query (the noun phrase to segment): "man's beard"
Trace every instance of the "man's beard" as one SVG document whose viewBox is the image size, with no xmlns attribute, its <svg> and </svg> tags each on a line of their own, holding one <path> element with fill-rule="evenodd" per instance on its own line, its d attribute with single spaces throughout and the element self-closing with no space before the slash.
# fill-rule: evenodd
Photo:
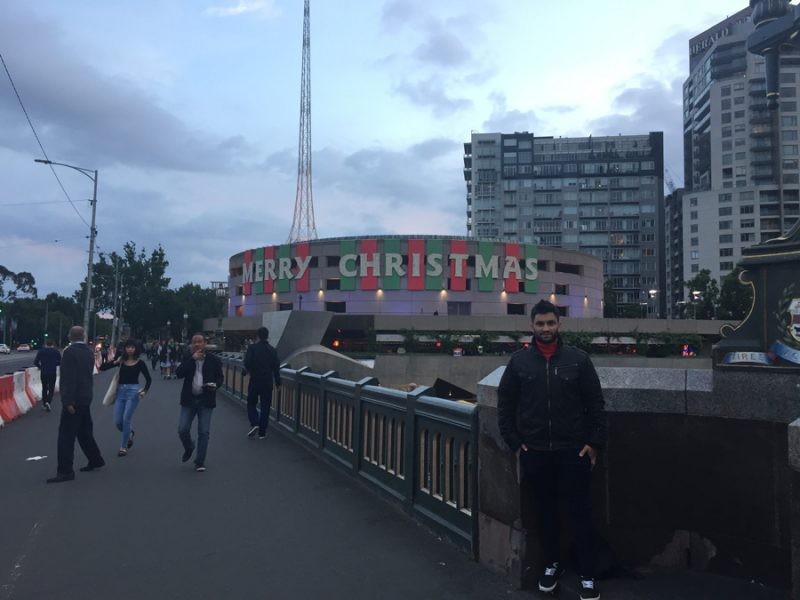
<svg viewBox="0 0 800 600">
<path fill-rule="evenodd" d="M 557 337 L 557 333 L 545 334 L 540 334 L 534 333 L 535 340 L 541 343 L 547 343 L 545 344 L 551 343 L 555 341 Z M 545 339 L 543 335 L 549 335 L 549 339 Z"/>
</svg>

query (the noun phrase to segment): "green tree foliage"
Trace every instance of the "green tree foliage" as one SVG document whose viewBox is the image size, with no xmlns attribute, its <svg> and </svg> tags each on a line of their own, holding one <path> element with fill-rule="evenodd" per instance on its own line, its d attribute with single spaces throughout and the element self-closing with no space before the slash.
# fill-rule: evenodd
<svg viewBox="0 0 800 600">
<path fill-rule="evenodd" d="M 745 318 L 749 312 L 753 302 L 753 292 L 751 286 L 743 283 L 738 279 L 742 271 L 741 267 L 738 267 L 724 278 L 723 278 L 720 291 L 717 317 L 721 319 L 741 320 Z"/>
<path fill-rule="evenodd" d="M 0 302 L 11 302 L 20 297 L 37 297 L 37 289 L 35 283 L 35 279 L 31 273 L 27 272 L 23 272 L 15 273 L 0 264 Z"/>
<path fill-rule="evenodd" d="M 618 316 L 618 308 L 616 296 L 614 289 L 613 282 L 610 278 L 604 279 L 603 294 L 603 316 L 606 318 L 614 318 Z"/>
<path fill-rule="evenodd" d="M 217 317 L 219 311 L 219 303 L 214 290 L 192 283 L 186 283 L 174 292 L 174 298 L 167 304 L 178 311 L 170 320 L 177 323 L 183 328 L 183 314 L 187 314 L 187 335 L 190 336 L 195 332 L 204 330 L 203 319 Z"/>
<path fill-rule="evenodd" d="M 699 319 L 711 319 L 715 318 L 720 291 L 716 280 L 711 277 L 709 270 L 703 269 L 693 278 L 683 283 L 688 290 L 689 305 L 687 317 Z"/>
</svg>

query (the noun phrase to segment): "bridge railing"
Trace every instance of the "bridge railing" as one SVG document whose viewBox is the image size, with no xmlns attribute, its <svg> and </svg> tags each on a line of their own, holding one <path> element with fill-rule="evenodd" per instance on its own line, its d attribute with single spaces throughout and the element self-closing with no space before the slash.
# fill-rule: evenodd
<svg viewBox="0 0 800 600">
<path fill-rule="evenodd" d="M 417 518 L 446 534 L 457 543 L 477 554 L 478 482 L 477 410 L 475 405 L 445 400 L 429 395 L 431 388 L 420 387 L 409 393 L 379 386 L 376 378 L 366 378 L 356 382 L 339 378 L 334 370 L 323 374 L 312 373 L 307 368 L 293 369 L 284 364 L 281 369 L 282 386 L 274 391 L 271 415 L 273 425 L 292 435 L 332 461 L 399 502 Z M 225 378 L 222 391 L 245 403 L 249 378 L 244 372 L 242 361 L 237 358 L 222 356 Z"/>
</svg>

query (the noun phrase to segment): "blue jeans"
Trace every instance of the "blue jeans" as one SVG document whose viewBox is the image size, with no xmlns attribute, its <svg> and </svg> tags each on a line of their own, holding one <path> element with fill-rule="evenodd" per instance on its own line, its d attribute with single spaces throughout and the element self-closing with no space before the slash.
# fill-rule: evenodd
<svg viewBox="0 0 800 600">
<path fill-rule="evenodd" d="M 189 405 L 181 405 L 179 421 L 178 432 L 180 438 L 186 451 L 190 451 L 194 446 L 191 436 L 191 425 L 196 415 L 197 417 L 197 452 L 195 458 L 195 464 L 201 465 L 205 463 L 206 456 L 210 434 L 210 427 L 213 408 L 203 406 L 196 402 Z"/>
<path fill-rule="evenodd" d="M 132 418 L 140 400 L 138 393 L 139 388 L 138 384 L 124 384 L 118 386 L 115 403 L 114 414 L 114 421 L 116 426 L 122 433 L 120 448 L 127 448 L 128 442 L 132 428 Z"/>
</svg>

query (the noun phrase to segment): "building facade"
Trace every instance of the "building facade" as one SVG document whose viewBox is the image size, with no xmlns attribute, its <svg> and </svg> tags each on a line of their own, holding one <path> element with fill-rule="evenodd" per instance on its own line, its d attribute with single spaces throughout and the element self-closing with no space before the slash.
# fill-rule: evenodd
<svg viewBox="0 0 800 600">
<path fill-rule="evenodd" d="M 467 190 L 467 232 L 473 238 L 498 238 L 512 242 L 587 252 L 603 261 L 604 276 L 612 282 L 617 305 L 628 313 L 644 309 L 653 317 L 664 314 L 665 266 L 664 247 L 663 134 L 659 132 L 644 135 L 574 138 L 538 137 L 525 133 L 474 133 L 464 147 L 464 174 Z"/>
<path fill-rule="evenodd" d="M 665 199 L 665 251 L 666 285 L 665 289 L 666 307 L 665 318 L 675 318 L 681 316 L 680 305 L 684 300 L 684 283 L 685 279 L 683 268 L 684 263 L 683 256 L 683 201 L 684 189 L 673 187 L 671 192 Z"/>
<path fill-rule="evenodd" d="M 742 249 L 779 236 L 790 228 L 800 215 L 800 146 L 798 120 L 798 90 L 800 86 L 800 53 L 782 50 L 780 62 L 781 102 L 778 111 L 767 110 L 764 58 L 747 52 L 747 36 L 752 32 L 751 9 L 746 8 L 690 40 L 690 75 L 683 86 L 685 193 L 683 199 L 683 276 L 687 281 L 706 268 L 718 282 L 732 271 L 742 256 Z"/>
<path fill-rule="evenodd" d="M 520 243 L 477 240 L 460 237 L 402 236 L 336 238 L 250 249 L 230 257 L 228 317 L 251 317 L 278 311 L 324 311 L 357 315 L 441 315 L 476 316 L 527 315 L 534 304 L 543 298 L 558 305 L 563 317 L 602 317 L 603 287 L 602 263 L 598 258 L 577 252 Z"/>
</svg>

